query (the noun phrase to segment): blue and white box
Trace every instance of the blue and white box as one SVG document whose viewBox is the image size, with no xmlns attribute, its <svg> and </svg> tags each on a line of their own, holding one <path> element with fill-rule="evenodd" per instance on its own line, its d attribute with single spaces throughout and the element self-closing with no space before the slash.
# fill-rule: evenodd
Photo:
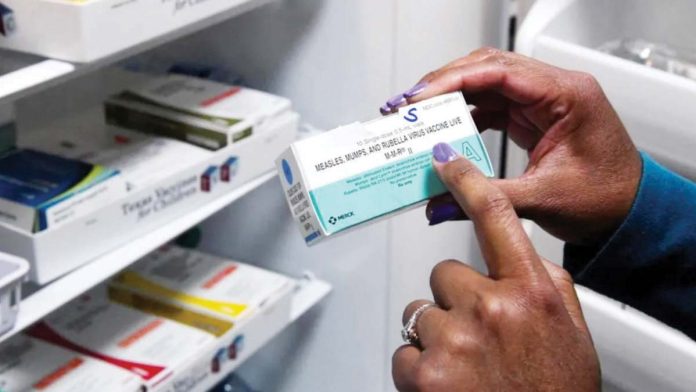
<svg viewBox="0 0 696 392">
<path fill-rule="evenodd" d="M 117 170 L 57 156 L 29 149 L 18 149 L 0 154 L 0 222 L 9 224 L 29 232 L 36 232 L 60 225 L 97 209 L 125 195 L 125 187 Z"/>
<path fill-rule="evenodd" d="M 432 149 L 435 144 L 445 142 L 476 164 L 486 176 L 493 177 L 494 171 L 487 152 L 462 94 L 457 92 L 436 97 L 402 108 L 396 113 L 370 122 L 348 125 L 292 144 L 276 162 L 288 204 L 306 242 L 311 245 L 324 238 L 359 225 L 420 204 L 435 196 L 446 193 L 446 189 L 432 168 Z"/>
</svg>

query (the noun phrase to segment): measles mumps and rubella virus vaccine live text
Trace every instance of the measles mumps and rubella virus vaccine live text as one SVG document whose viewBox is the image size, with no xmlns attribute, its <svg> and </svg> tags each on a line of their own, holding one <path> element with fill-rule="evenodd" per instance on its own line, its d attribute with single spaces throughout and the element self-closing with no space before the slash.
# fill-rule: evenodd
<svg viewBox="0 0 696 392">
<path fill-rule="evenodd" d="M 435 196 L 445 193 L 446 189 L 432 168 L 432 149 L 435 144 L 445 142 L 471 161 L 488 177 L 494 177 L 494 172 L 487 152 L 462 94 L 458 92 L 439 96 L 401 108 L 397 113 L 365 123 L 356 123 L 295 142 L 276 161 L 287 202 L 307 244 L 313 244 L 327 237 L 365 223 L 420 204 Z"/>
</svg>

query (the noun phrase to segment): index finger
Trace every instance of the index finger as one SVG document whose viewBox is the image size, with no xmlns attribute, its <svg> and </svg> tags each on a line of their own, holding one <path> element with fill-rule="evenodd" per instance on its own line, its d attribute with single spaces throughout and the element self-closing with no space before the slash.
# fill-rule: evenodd
<svg viewBox="0 0 696 392">
<path fill-rule="evenodd" d="M 455 199 L 474 224 L 478 240 L 491 277 L 495 279 L 512 278 L 520 278 L 537 280 L 541 279 L 551 281 L 538 255 L 532 245 L 508 197 L 485 177 L 475 165 L 457 153 L 449 144 L 442 143 L 434 146 L 434 168 Z"/>
<path fill-rule="evenodd" d="M 423 81 L 425 83 L 418 95 L 408 97 L 408 103 L 415 103 L 435 96 L 454 91 L 461 91 L 467 96 L 484 92 L 495 92 L 512 101 L 524 104 L 529 104 L 539 101 L 549 93 L 558 90 L 549 87 L 557 84 L 556 77 L 557 68 L 517 54 L 499 51 L 487 55 L 474 57 L 472 61 L 461 62 L 454 66 L 447 66 L 426 76 Z"/>
</svg>

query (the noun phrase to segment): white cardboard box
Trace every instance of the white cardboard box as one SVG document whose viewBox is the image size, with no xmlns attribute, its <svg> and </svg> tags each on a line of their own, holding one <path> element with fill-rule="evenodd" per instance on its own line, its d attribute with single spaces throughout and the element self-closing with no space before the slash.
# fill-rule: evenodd
<svg viewBox="0 0 696 392">
<path fill-rule="evenodd" d="M 427 100 L 399 108 L 399 112 L 367 122 L 350 124 L 309 138 L 296 141 L 275 161 L 289 208 L 306 243 L 312 245 L 328 237 L 415 207 L 436 196 L 446 193 L 447 189 L 437 176 L 432 166 L 432 149 L 437 143 L 444 142 L 474 164 L 488 177 L 494 177 L 493 166 L 461 91 L 433 97 Z"/>
<path fill-rule="evenodd" d="M 113 125 L 180 140 L 211 150 L 215 150 L 242 140 L 255 129 L 291 110 L 291 103 L 289 99 L 249 88 L 229 85 L 195 77 L 172 74 L 143 78 L 143 82 L 107 99 L 105 106 L 106 123 Z"/>
<path fill-rule="evenodd" d="M 30 336 L 77 352 L 113 365 L 139 376 L 142 384 L 150 390 L 167 383 L 189 378 L 199 378 L 205 375 L 205 371 L 190 367 L 191 358 L 195 358 L 211 351 L 215 344 L 215 338 L 202 330 L 158 316 L 146 313 L 109 301 L 102 286 L 79 297 L 28 330 Z"/>
<path fill-rule="evenodd" d="M 130 193 L 127 199 L 115 202 L 55 230 L 48 229 L 39 233 L 30 234 L 6 225 L 0 225 L 0 248 L 8 252 L 29 260 L 31 264 L 30 279 L 42 285 L 76 268 L 94 258 L 184 214 L 253 179 L 263 173 L 273 169 L 273 159 L 295 139 L 300 116 L 291 112 L 272 123 L 267 123 L 263 129 L 256 129 L 253 136 L 218 151 L 211 152 L 208 160 L 194 163 L 187 169 L 152 183 L 150 187 L 140 189 Z M 224 174 L 234 174 L 226 182 Z"/>
<path fill-rule="evenodd" d="M 0 390 L 9 392 L 16 391 L 24 391 L 69 392 L 78 390 L 89 391 L 98 390 L 102 392 L 136 392 L 141 391 L 141 381 L 137 376 L 125 370 L 102 361 L 32 338 L 22 335 L 18 335 L 0 345 Z"/>
<path fill-rule="evenodd" d="M 293 295 L 298 282 L 287 277 L 251 266 L 237 264 L 212 256 L 171 246 L 168 251 L 157 251 L 144 260 L 140 268 L 136 265 L 131 271 L 138 270 L 145 276 L 150 276 L 153 280 L 130 281 L 137 289 L 121 283 L 118 276 L 110 285 L 109 294 L 112 300 L 138 310 L 174 320 L 206 331 L 217 338 L 214 348 L 201 355 L 190 357 L 189 365 L 192 370 L 184 373 L 198 376 L 185 378 L 177 377 L 175 381 L 161 385 L 157 390 L 166 391 L 199 390 L 201 385 L 210 384 L 210 379 L 228 373 L 288 325 L 292 320 L 291 308 Z M 231 309 L 220 300 L 226 297 L 225 293 L 229 293 L 229 300 L 245 298 L 252 304 L 247 311 L 237 312 L 241 309 Z M 172 264 L 172 268 L 178 268 L 183 261 L 190 265 L 182 271 L 166 270 L 155 257 L 164 255 Z M 233 276 L 236 271 L 228 268 L 235 265 L 249 269 L 240 273 L 239 278 L 250 278 L 245 283 Z M 153 269 L 170 277 L 153 277 L 144 271 Z M 172 281 L 180 282 L 182 287 L 187 287 L 186 292 L 180 292 L 173 289 L 177 284 Z M 215 292 L 204 297 L 206 290 Z"/>
<path fill-rule="evenodd" d="M 251 265 L 189 249 L 171 245 L 165 245 L 117 275 L 110 284 L 114 287 L 128 290 L 194 311 L 237 323 L 251 316 L 279 293 L 287 292 L 289 287 L 293 287 L 293 281 L 288 277 Z"/>
<path fill-rule="evenodd" d="M 77 62 L 86 62 L 98 59 L 177 30 L 204 19 L 237 9 L 241 12 L 268 2 L 268 0 L 217 0 L 195 1 L 167 0 L 3 0 L 2 4 L 11 10 L 7 17 L 11 28 L 5 34 L 0 36 L 0 47 L 33 53 L 53 58 Z"/>
</svg>

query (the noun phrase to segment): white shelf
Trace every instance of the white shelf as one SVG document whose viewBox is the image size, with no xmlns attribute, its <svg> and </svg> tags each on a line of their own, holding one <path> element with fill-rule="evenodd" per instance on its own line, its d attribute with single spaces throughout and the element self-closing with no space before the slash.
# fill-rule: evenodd
<svg viewBox="0 0 696 392">
<path fill-rule="evenodd" d="M 691 391 L 696 383 L 696 374 L 693 370 L 696 359 L 696 343 L 686 335 L 633 308 L 581 286 L 576 286 L 579 299 L 601 361 L 603 376 L 614 384 L 627 390 L 662 391 Z"/>
<path fill-rule="evenodd" d="M 195 388 L 196 391 L 204 392 L 210 389 L 223 380 L 240 366 L 252 355 L 291 324 L 308 311 L 330 293 L 332 289 L 331 285 L 326 282 L 314 278 L 310 278 L 303 281 L 298 289 L 293 295 L 291 302 L 290 313 L 290 317 L 284 325 L 275 326 L 272 332 L 264 336 L 261 340 L 259 345 L 247 351 L 241 359 L 232 366 L 225 369 L 226 370 L 207 379 Z M 249 335 L 254 331 L 248 331 Z"/>
<path fill-rule="evenodd" d="M 222 195 L 209 203 L 146 234 L 129 243 L 102 255 L 85 265 L 51 283 L 44 286 L 21 301 L 17 320 L 13 329 L 0 336 L 0 342 L 4 341 L 33 324 L 76 297 L 99 284 L 128 266 L 147 254 L 156 249 L 260 186 L 275 176 L 275 171 L 260 176 L 229 193 Z"/>
<path fill-rule="evenodd" d="M 93 71 L 115 63 L 129 57 L 225 21 L 274 1 L 275 0 L 246 0 L 237 6 L 208 18 L 187 25 L 181 28 L 158 37 L 140 42 L 126 49 L 92 62 L 76 64 L 8 50 L 0 49 L 0 105 L 7 104 L 13 101 L 61 83 L 67 80 L 81 76 Z"/>
<path fill-rule="evenodd" d="M 19 98 L 32 92 L 42 85 L 49 86 L 48 82 L 58 80 L 68 74 L 73 73 L 76 69 L 75 65 L 66 62 L 53 60 L 47 60 L 33 56 L 2 50 L 0 53 L 0 102 L 7 102 L 11 100 Z"/>
<path fill-rule="evenodd" d="M 696 51 L 696 46 L 692 38 L 692 16 L 696 11 L 696 2 L 689 0 L 673 0 L 668 7 L 661 2 L 618 0 L 538 0 L 530 11 L 517 36 L 516 47 L 518 52 L 564 68 L 588 72 L 598 80 L 638 147 L 650 153 L 662 162 L 690 177 L 696 177 L 696 164 L 693 158 L 693 150 L 696 145 L 696 135 L 692 125 L 696 119 L 696 81 L 607 54 L 596 49 L 604 43 L 623 38 L 639 38 L 692 52 Z"/>
</svg>

